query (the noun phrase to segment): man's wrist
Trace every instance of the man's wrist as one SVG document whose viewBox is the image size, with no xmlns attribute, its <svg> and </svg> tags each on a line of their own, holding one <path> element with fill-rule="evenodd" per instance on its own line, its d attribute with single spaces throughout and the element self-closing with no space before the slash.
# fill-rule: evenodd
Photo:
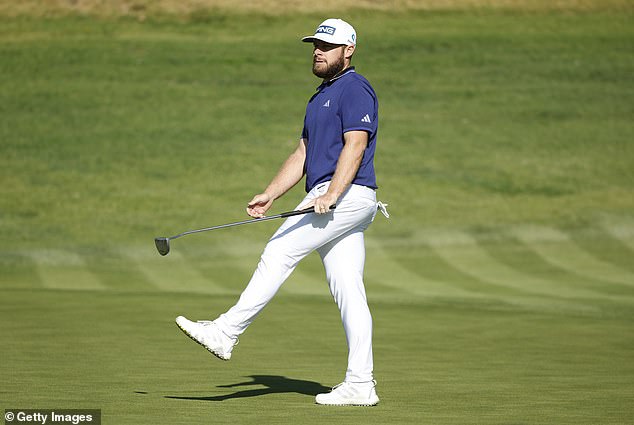
<svg viewBox="0 0 634 425">
<path fill-rule="evenodd" d="M 265 189 L 264 194 L 266 194 L 269 198 L 270 201 L 273 201 L 279 197 L 279 195 L 278 191 L 274 188 L 270 186 Z"/>
<path fill-rule="evenodd" d="M 331 189 L 329 188 L 325 195 L 330 197 L 333 198 L 332 201 L 334 203 L 338 200 L 341 195 L 341 192 L 333 190 L 329 190 Z"/>
</svg>

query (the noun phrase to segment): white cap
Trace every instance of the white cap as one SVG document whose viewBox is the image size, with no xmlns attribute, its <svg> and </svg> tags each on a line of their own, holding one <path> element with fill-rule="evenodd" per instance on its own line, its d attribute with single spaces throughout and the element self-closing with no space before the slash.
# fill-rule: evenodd
<svg viewBox="0 0 634 425">
<path fill-rule="evenodd" d="M 301 38 L 303 42 L 312 42 L 316 40 L 320 40 L 328 43 L 340 45 L 351 45 L 356 46 L 356 33 L 353 27 L 346 22 L 340 19 L 335 19 L 331 18 L 322 22 L 316 30 L 314 35 Z"/>
</svg>

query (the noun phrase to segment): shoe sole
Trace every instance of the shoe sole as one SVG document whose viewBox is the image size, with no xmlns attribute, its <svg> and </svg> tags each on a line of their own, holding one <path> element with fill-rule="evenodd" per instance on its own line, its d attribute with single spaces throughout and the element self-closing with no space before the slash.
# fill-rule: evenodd
<svg viewBox="0 0 634 425">
<path fill-rule="evenodd" d="M 377 402 L 372 404 L 370 403 L 343 403 L 339 404 L 329 403 L 320 403 L 316 402 L 314 403 L 318 405 L 329 406 L 338 406 L 343 407 L 347 406 L 352 407 L 374 407 L 378 405 L 378 400 Z"/>
<path fill-rule="evenodd" d="M 219 359 L 224 361 L 228 361 L 231 359 L 229 358 L 225 358 L 208 347 L 200 342 L 190 334 L 187 330 L 180 326 L 179 322 L 175 322 L 178 328 L 187 336 L 193 341 L 197 343 L 199 345 L 203 347 L 209 352 Z"/>
<path fill-rule="evenodd" d="M 376 401 L 372 402 L 347 403 L 320 403 L 317 401 L 315 401 L 315 404 L 327 406 L 347 406 L 368 407 L 372 407 L 376 406 L 379 402 L 380 401 L 377 397 Z"/>
</svg>

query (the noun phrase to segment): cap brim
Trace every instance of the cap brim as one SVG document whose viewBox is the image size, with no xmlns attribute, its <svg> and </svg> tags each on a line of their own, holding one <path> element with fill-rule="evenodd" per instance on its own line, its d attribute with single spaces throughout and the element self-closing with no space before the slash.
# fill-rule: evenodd
<svg viewBox="0 0 634 425">
<path fill-rule="evenodd" d="M 336 41 L 332 40 L 332 37 L 326 34 L 318 34 L 316 35 L 303 37 L 300 41 L 311 43 L 317 40 L 325 42 L 330 44 L 343 46 L 346 45 L 351 45 L 349 44 L 344 42 Z"/>
<path fill-rule="evenodd" d="M 331 41 L 327 38 L 328 36 L 324 34 L 323 35 L 319 34 L 320 35 L 313 35 L 304 37 L 300 40 L 303 42 L 309 42 L 307 43 L 313 42 L 317 40 L 326 42 L 330 42 Z"/>
</svg>

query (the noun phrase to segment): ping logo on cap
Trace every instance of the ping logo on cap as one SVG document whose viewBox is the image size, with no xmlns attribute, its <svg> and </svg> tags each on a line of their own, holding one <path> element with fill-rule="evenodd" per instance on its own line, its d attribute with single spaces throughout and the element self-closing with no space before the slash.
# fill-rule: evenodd
<svg viewBox="0 0 634 425">
<path fill-rule="evenodd" d="M 331 26 L 322 25 L 316 30 L 315 34 L 324 33 L 331 35 L 334 35 L 336 28 Z"/>
</svg>

